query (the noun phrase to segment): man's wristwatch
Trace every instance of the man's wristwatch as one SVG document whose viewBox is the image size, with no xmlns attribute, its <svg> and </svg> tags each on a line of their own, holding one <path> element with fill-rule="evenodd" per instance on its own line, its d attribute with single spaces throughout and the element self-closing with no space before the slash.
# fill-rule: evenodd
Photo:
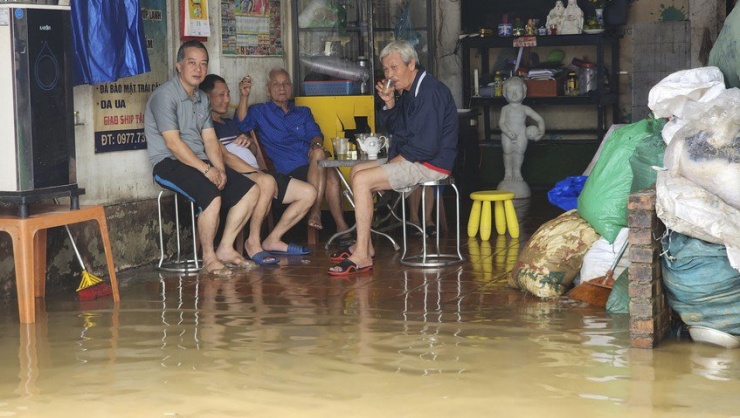
<svg viewBox="0 0 740 418">
<path fill-rule="evenodd" d="M 207 174 L 211 168 L 212 166 L 209 164 L 207 164 L 207 167 L 203 170 L 203 174 L 206 175 L 207 175 Z"/>
</svg>

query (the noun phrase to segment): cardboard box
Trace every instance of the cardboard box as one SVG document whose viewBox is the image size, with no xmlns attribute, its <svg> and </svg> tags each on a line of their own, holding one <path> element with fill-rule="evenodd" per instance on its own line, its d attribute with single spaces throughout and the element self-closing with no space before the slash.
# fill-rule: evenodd
<svg viewBox="0 0 740 418">
<path fill-rule="evenodd" d="M 558 78 L 551 80 L 524 80 L 527 87 L 527 97 L 553 97 L 563 95 L 563 84 L 564 80 Z"/>
</svg>

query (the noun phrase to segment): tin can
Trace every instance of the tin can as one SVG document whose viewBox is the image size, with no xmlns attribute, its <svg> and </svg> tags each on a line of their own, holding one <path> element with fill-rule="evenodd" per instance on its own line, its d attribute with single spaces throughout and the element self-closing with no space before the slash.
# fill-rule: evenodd
<svg viewBox="0 0 740 418">
<path fill-rule="evenodd" d="M 588 94 L 589 91 L 596 90 L 597 88 L 596 68 L 595 64 L 588 62 L 584 62 L 579 71 L 579 90 L 581 95 Z"/>
</svg>

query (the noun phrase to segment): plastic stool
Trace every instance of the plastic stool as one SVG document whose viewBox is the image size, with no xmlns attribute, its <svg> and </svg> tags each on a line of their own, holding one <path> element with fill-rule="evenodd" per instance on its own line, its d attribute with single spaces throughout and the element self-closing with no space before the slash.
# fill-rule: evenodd
<svg viewBox="0 0 740 418">
<path fill-rule="evenodd" d="M 406 222 L 405 200 L 407 193 L 403 193 L 401 198 L 402 206 L 403 244 L 403 252 L 400 259 L 401 264 L 408 266 L 421 267 L 439 267 L 453 265 L 465 261 L 460 251 L 460 199 L 459 192 L 451 176 L 441 180 L 426 182 L 418 185 L 422 187 L 422 213 L 425 213 L 425 196 L 427 187 L 434 187 L 435 191 L 437 204 L 436 213 L 436 252 L 427 252 L 426 238 L 423 232 L 426 231 L 426 217 L 422 216 L 422 226 L 420 230 L 422 233 L 422 252 L 418 254 L 407 255 L 407 250 L 408 246 L 406 225 L 414 225 Z M 442 187 L 435 187 L 433 186 L 447 186 L 451 186 L 455 192 L 456 205 L 455 246 L 456 253 L 442 253 L 440 247 L 440 225 L 441 215 L 440 205 L 442 205 L 441 191 Z"/>
<path fill-rule="evenodd" d="M 473 201 L 468 224 L 468 237 L 475 237 L 480 227 L 480 238 L 486 241 L 490 239 L 492 222 L 491 202 L 494 201 L 495 222 L 496 230 L 499 235 L 505 234 L 508 227 L 509 234 L 513 238 L 518 238 L 520 233 L 518 219 L 513 204 L 512 200 L 516 195 L 512 192 L 503 191 L 497 190 L 488 190 L 470 193 L 470 197 Z"/>
<path fill-rule="evenodd" d="M 187 259 L 181 256 L 180 229 L 179 218 L 178 193 L 174 193 L 175 219 L 175 231 L 177 243 L 177 249 L 176 258 L 171 261 L 165 262 L 163 230 L 161 198 L 165 192 L 163 189 L 158 196 L 158 209 L 159 231 L 160 253 L 160 258 L 158 266 L 160 270 L 176 272 L 196 272 L 200 270 L 200 263 L 197 256 L 197 241 L 195 215 L 194 203 L 190 200 L 193 243 L 193 259 Z"/>
<path fill-rule="evenodd" d="M 22 324 L 36 323 L 36 307 L 41 303 L 36 299 L 45 297 L 47 265 L 47 229 L 92 220 L 96 221 L 100 232 L 114 300 L 117 304 L 120 300 L 104 206 L 81 206 L 77 209 L 70 209 L 58 206 L 35 205 L 23 219 L 11 213 L 10 208 L 0 207 L 0 230 L 9 234 L 12 244 L 18 301 L 19 319 Z"/>
</svg>

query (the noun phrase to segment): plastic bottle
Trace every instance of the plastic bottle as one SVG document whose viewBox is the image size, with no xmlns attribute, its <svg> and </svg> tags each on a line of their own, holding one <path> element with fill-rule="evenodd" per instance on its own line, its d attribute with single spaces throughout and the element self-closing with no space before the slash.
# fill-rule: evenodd
<svg viewBox="0 0 740 418">
<path fill-rule="evenodd" d="M 565 94 L 571 96 L 576 96 L 579 94 L 578 85 L 578 76 L 575 71 L 569 71 L 567 75 L 566 83 Z"/>
<path fill-rule="evenodd" d="M 494 97 L 502 97 L 503 95 L 503 85 L 504 81 L 500 71 L 496 71 L 494 77 L 493 81 L 494 83 Z"/>
</svg>

